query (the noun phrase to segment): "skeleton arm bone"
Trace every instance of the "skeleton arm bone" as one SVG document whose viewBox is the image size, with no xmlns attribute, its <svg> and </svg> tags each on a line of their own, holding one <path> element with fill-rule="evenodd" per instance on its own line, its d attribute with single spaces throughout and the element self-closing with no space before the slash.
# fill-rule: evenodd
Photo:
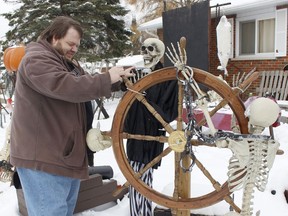
<svg viewBox="0 0 288 216">
<path fill-rule="evenodd" d="M 214 135 L 218 132 L 217 131 L 215 128 L 210 115 L 209 116 L 208 106 L 208 102 L 206 98 L 204 97 L 201 98 L 196 101 L 197 107 L 198 107 L 202 110 L 207 122 L 208 126 L 212 133 L 212 135 Z"/>
</svg>

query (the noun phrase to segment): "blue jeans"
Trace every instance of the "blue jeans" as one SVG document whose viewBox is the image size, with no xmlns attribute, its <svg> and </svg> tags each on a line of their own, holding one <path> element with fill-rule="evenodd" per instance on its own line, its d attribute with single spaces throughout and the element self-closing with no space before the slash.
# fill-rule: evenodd
<svg viewBox="0 0 288 216">
<path fill-rule="evenodd" d="M 72 216 L 74 211 L 77 200 L 80 184 L 80 180 L 62 176 L 59 176 L 35 170 L 17 167 L 17 171 L 20 179 L 29 216 Z"/>
</svg>

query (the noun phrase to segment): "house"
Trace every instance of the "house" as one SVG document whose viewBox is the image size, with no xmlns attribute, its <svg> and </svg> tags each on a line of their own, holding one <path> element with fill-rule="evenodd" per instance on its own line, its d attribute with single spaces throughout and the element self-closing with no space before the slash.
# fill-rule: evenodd
<svg viewBox="0 0 288 216">
<path fill-rule="evenodd" d="M 232 26 L 231 37 L 232 35 L 231 57 L 229 60 L 227 68 L 229 72 L 227 79 L 228 83 L 232 81 L 232 76 L 229 74 L 236 74 L 239 72 L 249 72 L 252 68 L 256 67 L 258 71 L 273 71 L 286 69 L 288 64 L 288 15 L 288 0 L 229 0 L 225 1 L 221 0 L 210 0 L 210 10 L 209 37 L 209 72 L 218 75 L 222 72 L 216 68 L 220 65 L 217 54 L 217 47 L 216 28 L 220 17 L 215 14 L 225 15 Z M 163 39 L 163 25 L 162 16 L 156 19 L 142 24 L 138 29 L 140 31 L 156 31 L 160 39 Z M 251 88 L 250 92 L 255 90 L 259 83 L 255 82 Z"/>
</svg>

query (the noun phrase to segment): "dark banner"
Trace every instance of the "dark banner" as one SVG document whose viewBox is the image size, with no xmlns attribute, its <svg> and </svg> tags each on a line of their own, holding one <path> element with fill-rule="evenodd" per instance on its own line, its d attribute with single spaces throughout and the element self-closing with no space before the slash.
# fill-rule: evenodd
<svg viewBox="0 0 288 216">
<path fill-rule="evenodd" d="M 203 1 L 205 2 L 196 3 L 189 7 L 177 8 L 177 9 L 168 11 L 163 13 L 163 40 L 166 47 L 168 46 L 171 50 L 171 42 L 175 46 L 179 41 L 181 37 L 185 37 L 187 42 L 186 43 L 187 61 L 187 65 L 201 69 L 207 71 L 209 67 L 208 44 L 209 39 L 208 38 L 210 14 L 209 1 Z M 164 62 L 165 67 L 173 65 L 165 55 Z M 166 50 L 167 53 L 167 47 Z"/>
</svg>

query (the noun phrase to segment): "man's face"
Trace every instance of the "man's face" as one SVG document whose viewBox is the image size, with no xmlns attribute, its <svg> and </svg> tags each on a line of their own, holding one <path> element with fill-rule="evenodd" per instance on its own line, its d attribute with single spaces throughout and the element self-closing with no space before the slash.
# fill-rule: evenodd
<svg viewBox="0 0 288 216">
<path fill-rule="evenodd" d="M 79 34 L 74 28 L 70 28 L 67 32 L 64 38 L 58 39 L 53 38 L 52 45 L 59 53 L 68 59 L 70 59 L 71 60 L 76 53 L 77 53 L 80 42 L 81 39 Z"/>
</svg>

